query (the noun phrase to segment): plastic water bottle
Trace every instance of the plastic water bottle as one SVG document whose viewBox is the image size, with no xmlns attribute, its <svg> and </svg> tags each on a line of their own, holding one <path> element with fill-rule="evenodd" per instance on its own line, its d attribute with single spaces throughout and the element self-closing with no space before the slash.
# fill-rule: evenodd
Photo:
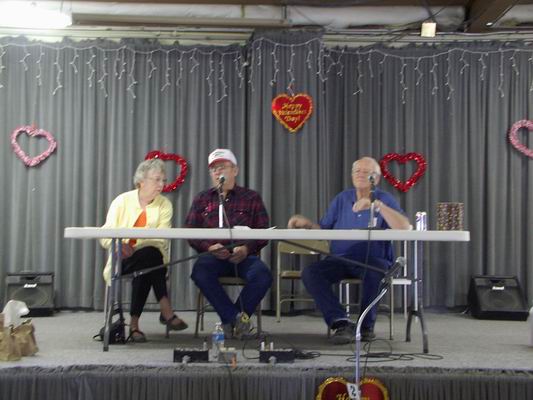
<svg viewBox="0 0 533 400">
<path fill-rule="evenodd" d="M 216 361 L 217 359 L 221 349 L 224 348 L 224 343 L 225 339 L 223 327 L 221 322 L 217 322 L 219 323 L 216 323 L 215 328 L 212 334 L 212 349 L 213 357 Z"/>
</svg>

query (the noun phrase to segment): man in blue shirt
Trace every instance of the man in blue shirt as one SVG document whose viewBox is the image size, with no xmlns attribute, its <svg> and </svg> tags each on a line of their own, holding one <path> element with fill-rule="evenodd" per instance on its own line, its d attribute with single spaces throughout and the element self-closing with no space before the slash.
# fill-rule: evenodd
<svg viewBox="0 0 533 400">
<path fill-rule="evenodd" d="M 373 186 L 379 182 L 382 173 L 376 159 L 364 157 L 352 163 L 352 180 L 354 188 L 343 191 L 334 198 L 325 214 L 318 224 L 301 215 L 294 215 L 288 222 L 288 228 L 321 229 L 368 229 L 371 215 L 371 208 L 373 199 L 374 219 L 370 225 L 378 229 L 410 229 L 409 221 L 393 196 Z M 304 285 L 315 301 L 329 327 L 335 331 L 331 341 L 336 344 L 346 344 L 354 339 L 355 325 L 351 322 L 331 286 L 347 278 L 362 278 L 363 284 L 361 303 L 361 312 L 377 297 L 380 282 L 383 277 L 382 273 L 368 269 L 331 257 L 326 258 L 310 265 L 303 271 L 302 278 Z M 330 252 L 335 256 L 342 257 L 373 266 L 386 271 L 392 265 L 394 257 L 391 241 L 331 241 Z M 362 324 L 362 340 L 367 341 L 376 337 L 373 331 L 377 313 L 377 304 L 368 314 Z"/>
</svg>

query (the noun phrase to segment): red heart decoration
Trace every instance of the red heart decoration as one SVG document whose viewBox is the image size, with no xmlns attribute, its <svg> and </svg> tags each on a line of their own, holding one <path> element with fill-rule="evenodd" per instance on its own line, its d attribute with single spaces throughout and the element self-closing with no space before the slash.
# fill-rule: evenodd
<svg viewBox="0 0 533 400">
<path fill-rule="evenodd" d="M 518 134 L 519 129 L 524 128 L 528 129 L 529 132 L 533 131 L 533 121 L 527 120 L 520 120 L 513 124 L 509 132 L 509 140 L 514 147 L 519 151 L 529 157 L 533 159 L 533 149 L 531 149 L 526 146 L 519 141 Z"/>
<path fill-rule="evenodd" d="M 311 96 L 300 93 L 293 96 L 290 96 L 286 94 L 280 94 L 273 99 L 271 107 L 273 115 L 275 116 L 278 121 L 292 133 L 293 133 L 300 129 L 311 115 L 313 110 L 313 102 Z"/>
<path fill-rule="evenodd" d="M 427 162 L 421 154 L 414 152 L 403 155 L 396 153 L 388 153 L 379 161 L 383 177 L 388 181 L 396 188 L 406 193 L 424 174 L 427 167 Z M 391 161 L 396 161 L 404 165 L 407 161 L 415 161 L 418 166 L 417 170 L 412 175 L 405 183 L 400 181 L 393 176 L 390 172 L 387 164 Z"/>
<path fill-rule="evenodd" d="M 52 134 L 42 129 L 36 128 L 32 126 L 20 126 L 13 131 L 11 137 L 11 145 L 16 155 L 29 167 L 36 166 L 50 156 L 57 146 L 55 139 Z M 30 157 L 22 150 L 17 141 L 18 137 L 21 133 L 25 133 L 31 137 L 44 137 L 48 141 L 49 145 L 47 149 L 42 153 L 34 157 Z"/>
<path fill-rule="evenodd" d="M 169 153 L 165 153 L 155 150 L 157 151 L 151 151 L 146 155 L 145 160 L 149 159 L 158 158 L 164 161 L 173 161 L 180 166 L 180 173 L 174 181 L 164 186 L 163 192 L 170 192 L 176 189 L 184 183 L 188 168 L 186 159 L 177 154 Z"/>
</svg>

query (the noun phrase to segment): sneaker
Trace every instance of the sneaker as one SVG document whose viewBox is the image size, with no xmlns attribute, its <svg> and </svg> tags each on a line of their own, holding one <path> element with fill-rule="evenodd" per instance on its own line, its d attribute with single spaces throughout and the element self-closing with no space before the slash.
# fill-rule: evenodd
<svg viewBox="0 0 533 400">
<path fill-rule="evenodd" d="M 250 318 L 246 313 L 243 312 L 236 315 L 234 326 L 234 336 L 238 338 L 242 338 L 250 334 L 252 330 L 252 324 Z"/>
<path fill-rule="evenodd" d="M 362 329 L 361 334 L 361 341 L 365 342 L 369 342 L 375 339 L 376 336 L 372 329 Z"/>
<path fill-rule="evenodd" d="M 351 324 L 347 323 L 337 328 L 331 338 L 332 343 L 336 345 L 342 345 L 351 343 L 355 341 L 355 327 Z"/>
</svg>

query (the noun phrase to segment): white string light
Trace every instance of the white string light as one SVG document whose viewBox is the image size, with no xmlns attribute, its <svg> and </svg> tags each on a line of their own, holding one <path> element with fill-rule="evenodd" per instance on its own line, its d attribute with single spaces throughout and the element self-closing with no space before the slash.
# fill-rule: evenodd
<svg viewBox="0 0 533 400">
<path fill-rule="evenodd" d="M 179 53 L 178 62 L 178 75 L 176 79 L 176 86 L 180 87 L 183 74 L 183 57 L 184 53 L 180 51 Z"/>
<path fill-rule="evenodd" d="M 131 95 L 133 99 L 136 99 L 136 96 L 134 88 L 135 86 L 138 82 L 135 80 L 134 75 L 136 61 L 136 57 L 135 53 L 132 53 L 132 63 L 129 74 L 128 75 L 129 82 L 130 82 L 127 88 L 127 90 Z"/>
<path fill-rule="evenodd" d="M 311 70 L 312 68 L 312 57 L 313 53 L 312 49 L 311 44 L 306 45 L 308 46 L 307 53 L 306 62 L 308 70 Z"/>
<path fill-rule="evenodd" d="M 213 61 L 213 55 L 211 52 L 209 55 L 209 72 L 206 78 L 206 80 L 208 84 L 209 89 L 208 91 L 208 95 L 210 98 L 213 92 L 213 84 L 211 78 L 214 72 Z"/>
<path fill-rule="evenodd" d="M 90 52 L 91 56 L 90 57 L 86 64 L 89 69 L 90 72 L 88 77 L 87 80 L 89 84 L 89 87 L 92 88 L 93 84 L 93 80 L 96 74 L 96 69 L 93 64 L 93 61 L 96 57 L 95 53 L 94 55 L 94 51 L 91 47 Z"/>
<path fill-rule="evenodd" d="M 166 65 L 165 72 L 165 82 L 160 91 L 163 92 L 169 87 L 170 87 L 170 68 L 169 51 L 166 51 L 165 54 L 165 67 Z"/>
<path fill-rule="evenodd" d="M 220 58 L 219 67 L 219 81 L 222 88 L 222 95 L 215 101 L 219 104 L 223 99 L 227 97 L 227 90 L 228 86 L 225 81 L 224 57 L 223 53 Z"/>
<path fill-rule="evenodd" d="M 400 69 L 400 84 L 402 89 L 401 94 L 401 100 L 402 104 L 406 105 L 406 93 L 408 89 L 408 87 L 405 82 L 405 70 L 407 66 L 406 60 L 402 60 L 402 65 Z"/>
<path fill-rule="evenodd" d="M 56 50 L 56 56 L 54 64 L 53 64 L 57 71 L 56 72 L 56 86 L 52 93 L 54 97 L 58 90 L 59 90 L 63 87 L 61 81 L 61 75 L 63 71 L 62 70 L 59 61 L 60 54 L 60 50 L 58 47 Z"/>
<path fill-rule="evenodd" d="M 438 88 L 437 78 L 436 69 L 438 65 L 437 61 L 436 63 L 436 59 L 435 55 L 432 59 L 433 63 L 430 72 L 432 74 L 433 80 L 433 87 L 431 91 L 431 93 L 433 96 L 437 94 Z"/>
<path fill-rule="evenodd" d="M 195 48 L 192 52 L 190 59 L 189 59 L 192 64 L 192 66 L 190 70 L 190 73 L 193 73 L 195 69 L 197 69 L 198 68 L 200 64 L 198 60 L 196 58 L 196 50 Z"/>
<path fill-rule="evenodd" d="M 38 72 L 36 77 L 38 85 L 40 88 L 42 85 L 42 58 L 44 55 L 44 53 L 42 49 L 42 46 L 40 46 L 39 51 L 39 57 L 37 61 L 36 60 L 37 68 Z"/>
<path fill-rule="evenodd" d="M 463 75 L 465 70 L 469 67 L 470 67 L 470 64 L 466 61 L 465 56 L 466 52 L 464 50 L 461 55 L 460 62 L 462 65 L 461 69 L 460 70 L 460 74 Z"/>
<path fill-rule="evenodd" d="M 369 71 L 370 78 L 372 79 L 374 78 L 374 74 L 373 69 L 371 57 L 372 53 L 370 50 L 367 54 L 368 54 L 367 61 L 367 63 Z"/>
<path fill-rule="evenodd" d="M 28 70 L 28 66 L 26 62 L 26 60 L 29 56 L 30 58 L 30 54 L 27 50 L 26 46 L 24 46 L 24 49 L 25 53 L 23 57 L 20 61 L 20 62 L 23 66 L 24 70 L 26 71 Z"/>
<path fill-rule="evenodd" d="M 273 77 L 270 82 L 270 86 L 272 86 L 272 87 L 276 84 L 279 71 L 279 62 L 277 54 L 277 48 L 278 48 L 277 44 L 276 44 L 271 54 L 273 58 L 274 72 Z"/>
<path fill-rule="evenodd" d="M 75 74 L 78 74 L 78 69 L 76 63 L 79 57 L 76 47 L 74 50 L 74 54 L 73 58 L 69 63 L 73 69 Z"/>
<path fill-rule="evenodd" d="M 518 68 L 517 67 L 515 55 L 516 55 L 516 50 L 514 50 L 512 55 L 510 59 L 512 68 L 515 74 L 515 76 L 518 76 L 519 74 Z"/>
<path fill-rule="evenodd" d="M 3 71 L 6 67 L 3 64 L 3 57 L 6 53 L 5 49 L 4 51 L 4 46 L 0 46 L 0 79 L 2 76 L 3 75 Z M 0 80 L 0 89 L 4 87 L 4 86 L 1 81 L 1 79 Z"/>
<path fill-rule="evenodd" d="M 106 69 L 108 58 L 104 52 L 104 56 L 102 64 L 102 74 L 98 81 L 100 88 L 104 93 L 104 97 L 106 98 L 108 97 L 108 93 L 105 84 L 106 77 L 109 75 Z"/>
<path fill-rule="evenodd" d="M 481 66 L 480 80 L 483 81 L 485 80 L 485 74 L 487 67 L 484 61 L 484 58 L 485 54 L 483 53 L 481 53 L 479 59 Z"/>
<path fill-rule="evenodd" d="M 153 55 L 153 52 L 150 52 L 147 60 L 148 68 L 149 68 L 148 79 L 151 80 L 153 74 L 157 69 L 157 68 L 152 59 Z"/>
<path fill-rule="evenodd" d="M 294 60 L 295 54 L 294 47 L 292 46 L 290 47 L 291 51 L 289 65 L 289 67 L 287 71 L 289 76 L 289 82 L 287 86 L 287 91 L 289 92 L 290 96 L 294 96 L 294 87 L 296 79 L 293 71 L 294 65 Z"/>
<path fill-rule="evenodd" d="M 415 86 L 419 86 L 421 82 L 423 77 L 423 73 L 420 68 L 421 59 L 418 59 L 416 63 L 415 70 L 415 71 L 417 75 Z"/>
<path fill-rule="evenodd" d="M 448 53 L 447 59 L 446 60 L 447 64 L 447 68 L 445 76 L 445 85 L 448 89 L 448 92 L 447 99 L 449 102 L 452 98 L 454 90 L 453 86 L 451 83 L 451 53 Z"/>
<path fill-rule="evenodd" d="M 498 91 L 500 92 L 500 96 L 502 99 L 505 95 L 504 91 L 503 90 L 503 82 L 504 78 L 503 69 L 504 59 L 504 55 L 503 50 L 500 54 L 499 78 Z"/>
</svg>

